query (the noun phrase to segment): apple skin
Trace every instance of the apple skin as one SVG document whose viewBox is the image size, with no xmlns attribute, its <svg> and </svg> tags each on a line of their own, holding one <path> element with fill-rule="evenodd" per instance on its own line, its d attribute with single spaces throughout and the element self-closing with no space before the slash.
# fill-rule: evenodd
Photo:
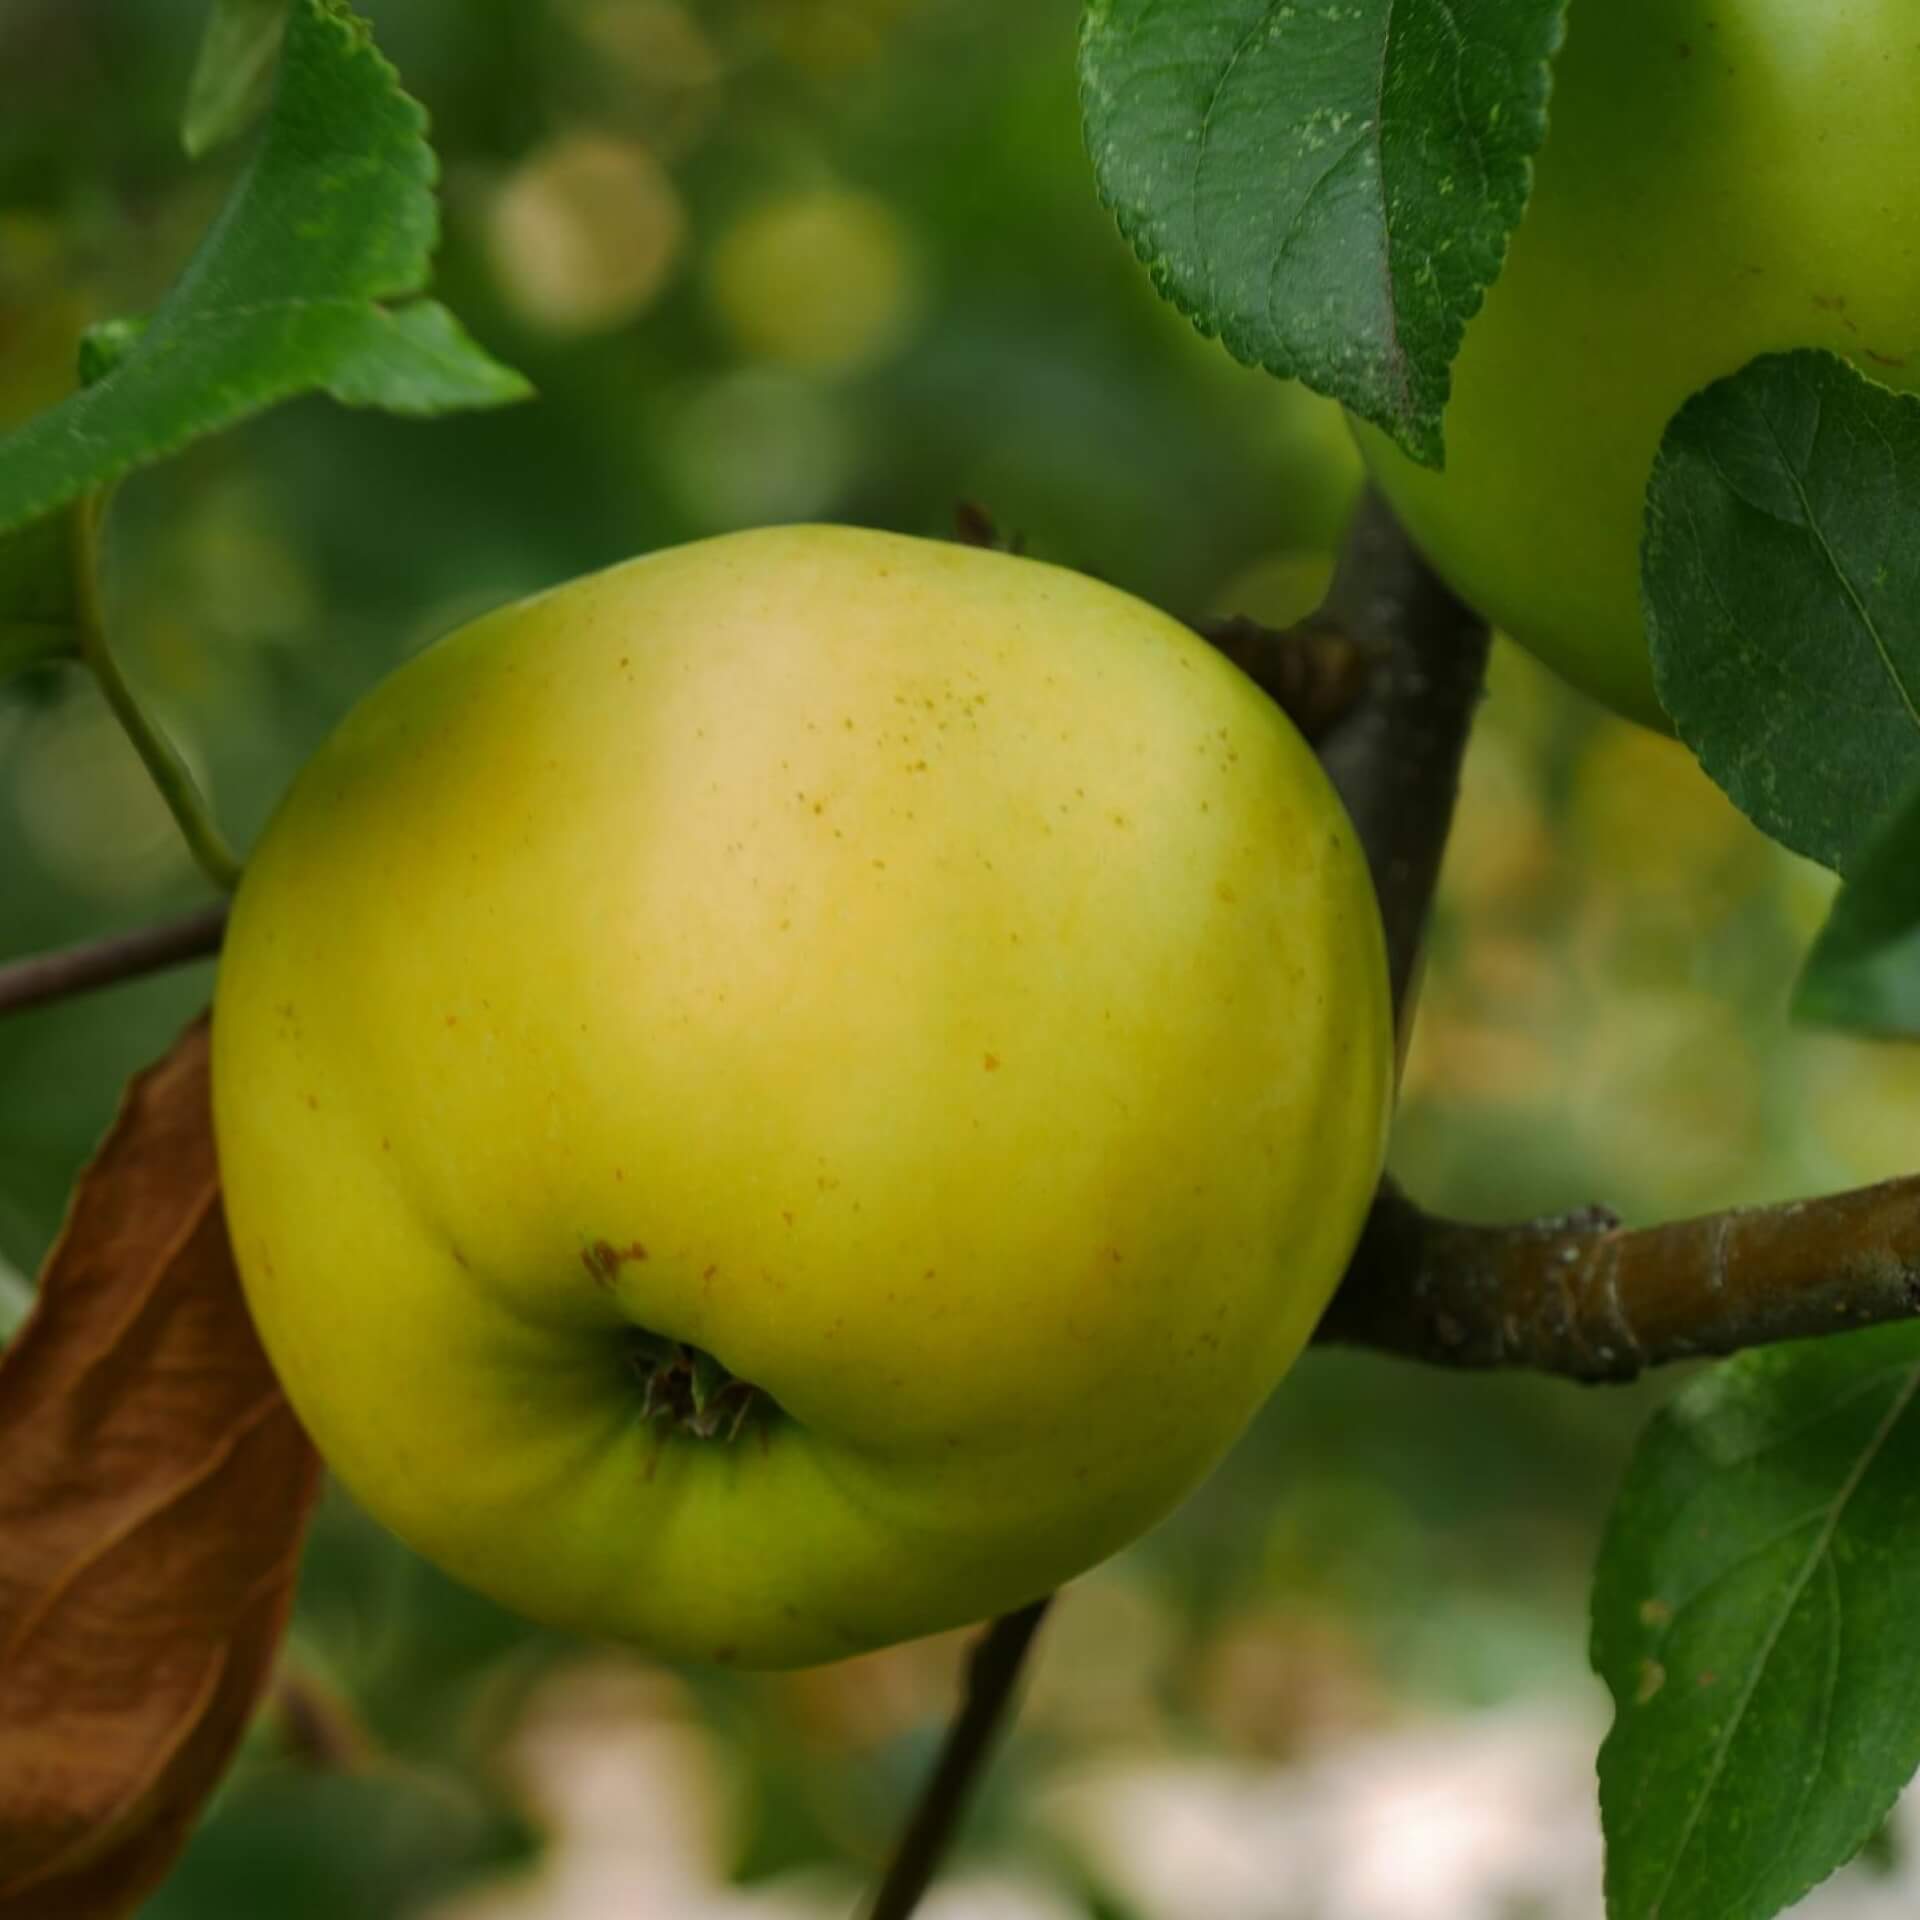
<svg viewBox="0 0 1920 1920">
<path fill-rule="evenodd" d="M 490 615 L 429 649 L 369 695 L 301 774 L 248 866 L 218 977 L 214 1109 L 231 1234 L 254 1316 L 294 1406 L 341 1479 L 379 1519 L 455 1575 L 531 1617 L 683 1657 L 758 1666 L 806 1665 L 973 1620 L 1032 1599 L 1140 1534 L 1206 1473 L 1299 1353 L 1346 1263 L 1380 1173 L 1393 1067 L 1378 909 L 1352 827 L 1312 755 L 1268 698 L 1178 623 L 1116 590 L 1031 560 L 869 532 L 799 526 L 717 538 L 643 558 Z M 626 1330 L 636 1326 L 700 1347 L 767 1397 L 736 1437 L 707 1438 L 644 1416 Z"/>
<path fill-rule="evenodd" d="M 1896 388 L 1920 386 L 1920 20 L 1905 0 L 1572 0 L 1532 198 L 1482 310 L 1467 327 L 1444 420 L 1445 472 L 1419 468 L 1367 426 L 1356 427 L 1365 460 L 1409 531 L 1456 591 L 1565 676 L 1623 713 L 1662 728 L 1640 610 L 1639 554 L 1646 484 L 1666 425 L 1692 393 L 1768 351 L 1826 347 Z"/>
</svg>

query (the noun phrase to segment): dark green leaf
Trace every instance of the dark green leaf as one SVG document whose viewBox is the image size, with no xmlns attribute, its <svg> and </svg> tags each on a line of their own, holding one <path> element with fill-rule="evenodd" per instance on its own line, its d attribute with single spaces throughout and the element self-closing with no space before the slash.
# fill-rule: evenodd
<svg viewBox="0 0 1920 1920">
<path fill-rule="evenodd" d="M 1920 795 L 1917 791 L 1862 852 L 1813 949 L 1795 994 L 1794 1011 L 1801 1019 L 1897 1037 L 1920 1038 Z"/>
<path fill-rule="evenodd" d="M 1652 1423 L 1638 1450 L 1605 1537 L 1594 1593 L 1593 1662 L 1614 1695 L 1616 1720 L 1599 1759 L 1610 1915 L 1624 1920 L 1766 1920 L 1854 1855 L 1875 1831 L 1920 1761 L 1920 1639 L 1912 1632 L 1920 1574 L 1920 1325 L 1902 1324 L 1842 1338 L 1748 1354 L 1697 1379 Z"/>
<path fill-rule="evenodd" d="M 1644 598 L 1657 690 L 1680 735 L 1734 801 L 1774 838 L 1831 867 L 1844 870 L 1920 774 L 1920 400 L 1881 388 L 1832 355 L 1804 352 L 1761 359 L 1690 400 L 1670 426 L 1653 470 L 1643 560 Z"/>
<path fill-rule="evenodd" d="M 1566 0 L 1482 0 L 1468 13 L 1444 0 L 1365 0 L 1347 7 L 1277 6 L 1270 0 L 1088 0 L 1080 58 L 1085 129 L 1102 193 L 1162 293 L 1238 357 L 1331 394 L 1427 463 L 1438 465 L 1450 363 L 1499 266 L 1530 189 L 1531 161 L 1544 139 L 1550 59 L 1560 40 Z"/>
<path fill-rule="evenodd" d="M 298 0 L 290 19 L 279 90 L 261 149 L 187 270 L 118 363 L 92 384 L 0 441 L 0 528 L 15 526 L 269 405 L 309 390 L 324 389 L 345 402 L 413 412 L 498 404 L 526 394 L 525 381 L 478 350 L 444 309 L 424 301 L 390 308 L 424 286 L 437 233 L 433 155 L 425 141 L 425 116 L 375 49 L 362 22 L 337 0 Z"/>
<path fill-rule="evenodd" d="M 0 681 L 20 669 L 75 647 L 77 640 L 71 515 L 62 511 L 0 535 Z"/>
<path fill-rule="evenodd" d="M 182 127 L 183 147 L 196 158 L 240 134 L 264 111 L 271 94 L 274 63 L 285 35 L 289 0 L 214 0 L 192 77 Z"/>
</svg>

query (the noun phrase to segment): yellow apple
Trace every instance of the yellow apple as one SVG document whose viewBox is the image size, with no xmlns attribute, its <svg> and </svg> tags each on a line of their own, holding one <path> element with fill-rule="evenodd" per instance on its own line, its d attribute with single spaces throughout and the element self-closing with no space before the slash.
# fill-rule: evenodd
<svg viewBox="0 0 1920 1920">
<path fill-rule="evenodd" d="M 1268 699 L 1178 623 L 1106 585 L 1025 559 L 868 532 L 800 526 L 714 539 L 641 559 L 493 614 L 436 645 L 372 693 L 303 772 L 246 870 L 220 975 L 215 1018 L 215 1116 L 232 1236 L 258 1326 L 295 1406 L 346 1485 L 421 1553 L 527 1615 L 680 1656 L 763 1666 L 817 1662 L 978 1618 L 1031 1599 L 1137 1536 L 1204 1475 L 1294 1360 L 1344 1268 L 1380 1171 L 1392 1065 L 1378 912 L 1352 828 L 1311 753 Z"/>
<path fill-rule="evenodd" d="M 1503 267 L 1452 368 L 1444 473 L 1416 466 L 1373 429 L 1359 429 L 1363 453 L 1398 514 L 1455 590 L 1567 677 L 1628 715 L 1662 726 L 1641 618 L 1639 552 L 1646 484 L 1669 420 L 1695 391 L 1770 351 L 1822 346 L 1850 358 L 1875 379 L 1908 389 L 1920 384 L 1920 140 L 1920 15 L 1909 0 L 1572 0 L 1532 196 Z"/>
</svg>

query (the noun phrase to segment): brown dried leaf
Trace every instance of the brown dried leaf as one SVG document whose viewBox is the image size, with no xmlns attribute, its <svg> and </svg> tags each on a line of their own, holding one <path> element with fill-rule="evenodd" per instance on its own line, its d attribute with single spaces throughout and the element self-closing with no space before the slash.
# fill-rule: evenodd
<svg viewBox="0 0 1920 1920">
<path fill-rule="evenodd" d="M 320 1463 L 285 1403 L 252 1328 L 237 1282 L 221 1209 L 210 1119 L 207 1024 L 202 1020 L 130 1087 L 111 1132 L 80 1184 L 30 1317 L 0 1358 L 0 1920 L 104 1920 L 131 1912 L 166 1873 L 238 1743 L 268 1677 L 286 1619 Z"/>
</svg>

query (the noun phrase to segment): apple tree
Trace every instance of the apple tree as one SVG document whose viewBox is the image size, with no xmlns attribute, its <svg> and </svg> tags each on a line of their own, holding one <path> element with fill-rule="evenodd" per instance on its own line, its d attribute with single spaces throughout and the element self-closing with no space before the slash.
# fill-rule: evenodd
<svg viewBox="0 0 1920 1920">
<path fill-rule="evenodd" d="M 392 676 L 311 759 L 271 827 L 243 851 L 118 645 L 103 564 L 123 483 L 302 395 L 421 420 L 552 405 L 428 291 L 440 222 L 426 116 L 346 0 L 216 0 L 186 96 L 186 148 L 235 171 L 190 263 L 150 305 L 85 330 L 73 388 L 0 436 L 0 676 L 89 675 L 163 801 L 215 903 L 164 923 L 0 963 L 0 1014 L 62 1002 L 221 953 L 214 1014 L 135 1078 L 0 1357 L 0 1920 L 130 1915 L 162 1885 L 266 1702 L 318 1750 L 356 1738 L 284 1643 L 323 1462 L 431 1560 L 557 1632 L 600 1631 L 697 1663 L 797 1664 L 978 1620 L 964 1697 L 867 1911 L 903 1920 L 931 1884 L 999 1737 L 1055 1586 L 1126 1543 L 1193 1489 L 1310 1339 L 1423 1365 L 1622 1384 L 1673 1362 L 1699 1365 L 1646 1427 L 1599 1546 L 1590 1647 L 1615 1715 L 1598 1760 L 1608 1911 L 1622 1920 L 1766 1920 L 1869 1846 L 1920 1761 L 1920 1663 L 1903 1630 L 1920 1586 L 1920 1179 L 1631 1228 L 1604 1207 L 1498 1225 L 1441 1218 L 1381 1173 L 1392 1070 L 1414 1027 L 1429 918 L 1495 624 L 1590 694 L 1679 741 L 1765 835 L 1842 878 L 1793 995 L 1799 1019 L 1896 1043 L 1920 1035 L 1920 398 L 1920 201 L 1908 123 L 1920 46 L 1901 6 L 1565 0 L 1273 7 L 1264 0 L 1086 0 L 1079 49 L 1085 174 L 1165 299 L 1241 360 L 1344 406 L 1372 477 L 1322 604 L 1289 626 L 1169 609 L 1006 550 L 984 511 L 962 508 L 954 544 L 816 527 L 689 543 L 491 612 Z M 836 230 L 805 215 L 767 243 L 808 252 Z M 843 318 L 829 301 L 802 330 L 831 359 Z M 561 263 L 527 297 L 568 313 Z"/>
</svg>

